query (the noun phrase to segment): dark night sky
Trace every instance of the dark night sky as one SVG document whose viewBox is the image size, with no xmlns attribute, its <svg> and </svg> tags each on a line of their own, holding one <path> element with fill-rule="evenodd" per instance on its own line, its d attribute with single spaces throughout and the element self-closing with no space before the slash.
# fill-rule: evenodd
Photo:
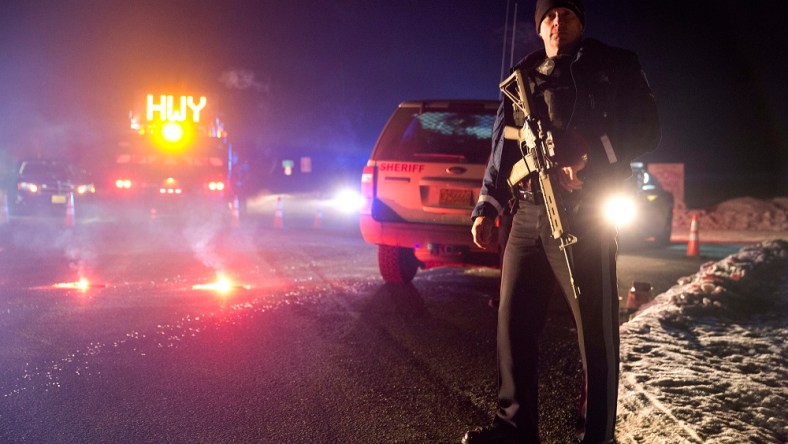
<svg viewBox="0 0 788 444">
<path fill-rule="evenodd" d="M 388 116 L 400 101 L 421 98 L 497 98 L 507 0 L 417 0 L 159 1 L 73 0 L 51 1 L 3 0 L 0 15 L 0 165 L 30 154 L 92 156 L 105 148 L 115 129 L 125 124 L 128 111 L 149 91 L 206 95 L 222 112 L 237 147 L 251 156 L 323 150 L 363 162 Z M 769 1 L 737 2 L 704 1 L 688 2 L 587 0 L 586 35 L 638 52 L 658 100 L 663 126 L 662 146 L 644 160 L 686 163 L 689 203 L 706 204 L 737 196 L 769 197 L 788 194 L 787 90 L 780 61 L 785 58 L 785 15 Z M 538 47 L 532 1 L 518 1 L 518 32 L 515 59 Z"/>
</svg>

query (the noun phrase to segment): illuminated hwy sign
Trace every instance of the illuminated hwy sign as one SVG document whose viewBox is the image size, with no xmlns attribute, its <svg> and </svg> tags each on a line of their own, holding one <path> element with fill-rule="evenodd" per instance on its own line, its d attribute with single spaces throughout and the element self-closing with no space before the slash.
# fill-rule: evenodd
<svg viewBox="0 0 788 444">
<path fill-rule="evenodd" d="M 178 106 L 177 106 L 173 95 L 159 95 L 157 103 L 153 94 L 147 94 L 147 121 L 181 122 L 186 121 L 191 113 L 191 121 L 196 123 L 200 121 L 200 113 L 206 105 L 207 99 L 203 96 L 199 97 L 199 101 L 195 104 L 195 99 L 191 96 L 180 96 L 178 100 Z M 155 118 L 157 114 L 159 118 Z"/>
</svg>

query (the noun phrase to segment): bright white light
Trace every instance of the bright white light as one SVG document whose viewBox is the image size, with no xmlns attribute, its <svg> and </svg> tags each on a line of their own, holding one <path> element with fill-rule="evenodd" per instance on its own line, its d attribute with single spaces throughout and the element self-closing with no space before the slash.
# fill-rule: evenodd
<svg viewBox="0 0 788 444">
<path fill-rule="evenodd" d="M 26 182 L 22 182 L 18 184 L 18 190 L 22 191 L 26 191 L 32 193 L 37 193 L 39 188 L 37 184 Z"/>
<path fill-rule="evenodd" d="M 347 189 L 341 191 L 336 194 L 332 202 L 333 207 L 345 212 L 351 213 L 359 211 L 365 203 L 364 197 L 357 191 Z"/>
<path fill-rule="evenodd" d="M 162 131 L 162 135 L 164 139 L 168 142 L 173 143 L 179 142 L 183 138 L 184 134 L 184 130 L 178 123 L 174 122 L 168 122 L 163 125 Z"/>
<path fill-rule="evenodd" d="M 219 278 L 215 284 L 216 286 L 216 291 L 220 292 L 221 293 L 227 293 L 231 291 L 233 287 L 232 283 L 229 279 L 222 277 L 223 278 Z"/>
<path fill-rule="evenodd" d="M 80 194 L 95 193 L 95 189 L 94 185 L 90 184 L 86 184 L 88 185 L 78 185 L 76 189 L 78 194 Z"/>
<path fill-rule="evenodd" d="M 627 226 L 634 220 L 636 213 L 636 207 L 632 199 L 626 196 L 621 195 L 617 195 L 609 198 L 606 202 L 603 209 L 605 218 L 611 223 L 619 227 Z"/>
<path fill-rule="evenodd" d="M 90 286 L 89 282 L 85 278 L 81 278 L 76 284 L 77 288 L 83 291 L 86 291 Z"/>
</svg>

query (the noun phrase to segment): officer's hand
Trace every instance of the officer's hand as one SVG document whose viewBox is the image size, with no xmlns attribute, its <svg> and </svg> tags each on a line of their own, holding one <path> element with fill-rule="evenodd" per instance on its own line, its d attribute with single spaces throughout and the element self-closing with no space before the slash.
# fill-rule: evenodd
<svg viewBox="0 0 788 444">
<path fill-rule="evenodd" d="M 562 174 L 558 174 L 559 185 L 565 190 L 570 192 L 582 189 L 583 185 L 583 181 L 578 177 L 578 173 L 585 168 L 586 164 L 585 158 L 581 158 L 578 162 L 571 166 L 562 167 Z"/>
<path fill-rule="evenodd" d="M 496 240 L 496 235 L 493 221 L 489 218 L 483 216 L 475 217 L 471 230 L 474 243 L 482 249 L 486 249 L 492 245 Z"/>
</svg>

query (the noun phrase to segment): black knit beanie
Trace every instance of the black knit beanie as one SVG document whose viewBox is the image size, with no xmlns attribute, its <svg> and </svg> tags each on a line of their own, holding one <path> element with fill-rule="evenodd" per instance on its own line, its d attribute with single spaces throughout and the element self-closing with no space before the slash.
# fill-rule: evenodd
<svg viewBox="0 0 788 444">
<path fill-rule="evenodd" d="M 535 11 L 535 22 L 537 34 L 539 33 L 541 23 L 548 11 L 553 8 L 564 7 L 573 11 L 578 17 L 582 25 L 585 25 L 584 14 L 584 7 L 581 0 L 537 0 Z"/>
</svg>

